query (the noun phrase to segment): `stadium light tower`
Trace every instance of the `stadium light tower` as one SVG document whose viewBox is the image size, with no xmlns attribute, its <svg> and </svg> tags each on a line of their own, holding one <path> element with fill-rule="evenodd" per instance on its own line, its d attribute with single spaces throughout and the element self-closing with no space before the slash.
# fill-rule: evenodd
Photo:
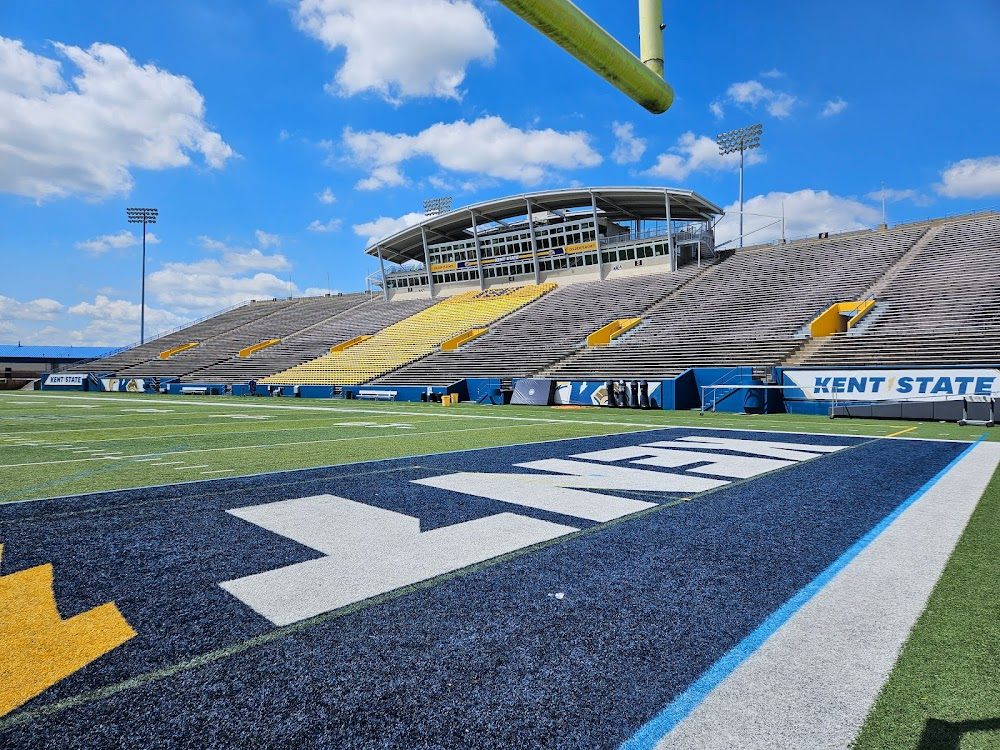
<svg viewBox="0 0 1000 750">
<path fill-rule="evenodd" d="M 447 213 L 451 210 L 452 200 L 452 196 L 447 196 L 424 200 L 423 204 L 425 216 L 430 217 L 436 216 Z"/>
<path fill-rule="evenodd" d="M 142 256 L 141 306 L 140 335 L 140 344 L 144 343 L 145 281 L 146 245 L 146 224 L 156 224 L 158 209 L 154 208 L 127 208 L 128 223 L 143 223 Z"/>
<path fill-rule="evenodd" d="M 744 162 L 744 151 L 759 148 L 762 131 L 762 124 L 756 124 L 717 135 L 717 141 L 720 155 L 724 156 L 731 153 L 739 152 L 740 156 L 739 189 L 739 203 L 740 207 L 739 228 L 739 247 L 743 248 L 743 219 L 744 197 L 743 184 Z"/>
</svg>

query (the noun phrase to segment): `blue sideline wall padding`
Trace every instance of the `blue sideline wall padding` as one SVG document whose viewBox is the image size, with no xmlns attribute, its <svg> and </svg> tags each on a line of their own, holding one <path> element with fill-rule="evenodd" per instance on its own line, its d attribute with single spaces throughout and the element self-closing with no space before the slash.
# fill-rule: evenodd
<svg viewBox="0 0 1000 750">
<path fill-rule="evenodd" d="M 332 398 L 334 395 L 334 387 L 327 385 L 299 385 L 299 396 L 303 398 Z"/>
<path fill-rule="evenodd" d="M 700 397 L 695 376 L 694 369 L 688 369 L 673 379 L 662 381 L 662 390 L 663 409 L 672 410 L 685 410 L 696 409 L 700 407 Z"/>
<path fill-rule="evenodd" d="M 752 390 L 741 389 L 736 390 L 719 387 L 714 393 L 710 390 L 705 393 L 705 408 L 710 408 L 714 398 L 714 410 L 718 412 L 729 412 L 734 413 L 751 412 L 780 413 L 784 411 L 783 402 L 779 391 L 766 389 Z M 699 408 L 701 404 L 703 386 L 720 385 L 756 385 L 761 383 L 752 379 L 752 368 L 748 366 L 737 368 L 695 368 L 691 370 L 695 383 L 695 401 L 693 405 L 679 408 Z"/>
<path fill-rule="evenodd" d="M 472 378 L 465 380 L 469 400 L 480 404 L 503 405 L 503 394 L 501 388 L 501 378 Z"/>
<path fill-rule="evenodd" d="M 448 386 L 447 389 L 447 394 L 455 394 L 458 396 L 459 400 L 463 402 L 471 400 L 470 395 L 468 381 L 464 379 L 455 382 Z"/>
</svg>

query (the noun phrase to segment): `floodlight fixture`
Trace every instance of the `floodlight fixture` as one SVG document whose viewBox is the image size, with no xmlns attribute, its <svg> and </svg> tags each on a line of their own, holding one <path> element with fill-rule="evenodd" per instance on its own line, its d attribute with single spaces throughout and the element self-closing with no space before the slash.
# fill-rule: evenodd
<svg viewBox="0 0 1000 750">
<path fill-rule="evenodd" d="M 743 185 L 744 163 L 744 151 L 759 148 L 762 131 L 762 124 L 758 123 L 753 125 L 733 130 L 717 135 L 717 142 L 721 156 L 739 152 L 740 156 L 739 185 L 739 202 L 740 206 L 739 227 L 739 247 L 743 248 L 743 220 L 744 196 Z"/>
<path fill-rule="evenodd" d="M 446 196 L 423 200 L 424 214 L 429 217 L 436 216 L 447 213 L 451 210 L 452 200 L 452 196 Z"/>
<path fill-rule="evenodd" d="M 146 224 L 155 224 L 158 216 L 158 209 L 154 208 L 127 208 L 127 219 L 129 223 L 143 223 L 142 256 L 141 299 L 140 322 L 140 344 L 144 344 L 145 285 L 146 245 Z"/>
</svg>

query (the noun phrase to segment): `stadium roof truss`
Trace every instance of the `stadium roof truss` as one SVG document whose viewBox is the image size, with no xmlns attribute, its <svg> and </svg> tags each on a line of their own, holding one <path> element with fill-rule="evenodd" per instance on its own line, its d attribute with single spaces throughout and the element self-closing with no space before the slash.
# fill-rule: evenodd
<svg viewBox="0 0 1000 750">
<path fill-rule="evenodd" d="M 668 203 L 670 221 L 709 222 L 724 214 L 722 209 L 692 191 L 673 188 L 638 187 L 595 187 L 566 189 L 520 194 L 478 203 L 456 209 L 444 214 L 428 217 L 416 224 L 371 244 L 364 252 L 373 256 L 380 254 L 386 262 L 401 264 L 411 261 L 424 262 L 423 236 L 435 237 L 434 243 L 468 239 L 472 234 L 472 226 L 491 223 L 503 226 L 509 220 L 527 216 L 529 203 L 532 211 L 546 211 L 557 214 L 570 209 L 590 209 L 593 203 L 604 216 L 614 221 L 666 220 Z"/>
</svg>

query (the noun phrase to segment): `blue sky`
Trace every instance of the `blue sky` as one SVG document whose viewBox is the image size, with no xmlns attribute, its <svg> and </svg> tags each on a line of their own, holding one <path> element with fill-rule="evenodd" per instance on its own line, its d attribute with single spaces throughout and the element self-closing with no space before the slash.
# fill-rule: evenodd
<svg viewBox="0 0 1000 750">
<path fill-rule="evenodd" d="M 717 229 L 721 240 L 734 236 L 738 179 L 734 162 L 718 156 L 713 137 L 721 131 L 762 122 L 762 144 L 746 168 L 747 241 L 776 239 L 783 203 L 788 237 L 874 225 L 881 221 L 880 187 L 885 183 L 889 224 L 1000 206 L 1000 4 L 993 0 L 808 3 L 665 3 L 666 76 L 677 96 L 666 114 L 652 116 L 500 5 L 487 0 L 166 0 L 160 1 L 7 0 L 0 5 L 0 155 L 0 343 L 121 346 L 138 340 L 142 228 L 126 223 L 126 206 L 155 206 L 161 214 L 147 245 L 147 336 L 251 298 L 360 290 L 375 265 L 363 251 L 368 242 L 418 219 L 424 198 L 452 195 L 455 207 L 519 192 L 579 185 L 662 185 L 693 189 L 732 212 Z M 632 50 L 638 51 L 636 3 L 580 0 L 578 5 Z"/>
</svg>

